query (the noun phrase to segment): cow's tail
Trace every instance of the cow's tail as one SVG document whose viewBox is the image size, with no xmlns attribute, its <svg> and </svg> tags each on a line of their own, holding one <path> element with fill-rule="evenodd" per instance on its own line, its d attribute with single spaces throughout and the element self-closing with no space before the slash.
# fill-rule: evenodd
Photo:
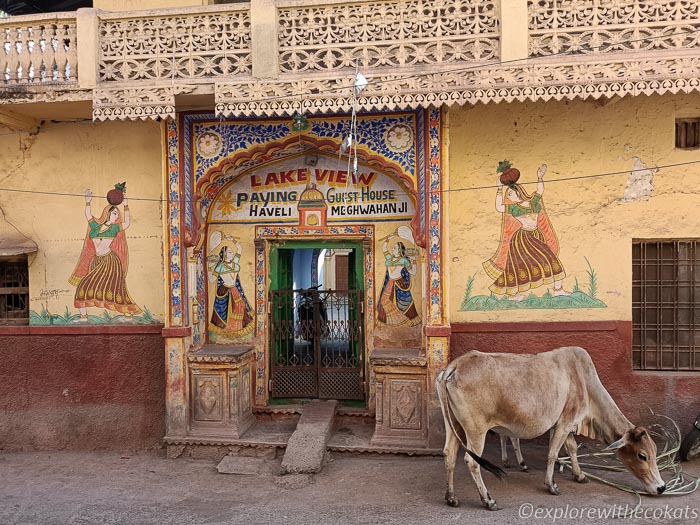
<svg viewBox="0 0 700 525">
<path fill-rule="evenodd" d="M 448 377 L 455 371 L 448 368 L 438 374 L 435 381 L 437 393 L 444 419 L 448 422 L 449 428 L 445 431 L 451 431 L 455 436 L 466 451 L 476 463 L 499 479 L 507 475 L 505 471 L 470 450 L 466 443 L 466 434 L 463 439 L 457 429 L 463 430 L 454 413 L 446 383 Z"/>
</svg>

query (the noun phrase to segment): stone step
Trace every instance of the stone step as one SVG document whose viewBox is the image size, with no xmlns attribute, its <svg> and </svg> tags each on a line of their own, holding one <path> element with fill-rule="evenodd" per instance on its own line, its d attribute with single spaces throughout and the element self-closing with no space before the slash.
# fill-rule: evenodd
<svg viewBox="0 0 700 525">
<path fill-rule="evenodd" d="M 338 404 L 337 400 L 314 400 L 305 406 L 300 417 L 295 430 L 289 439 L 281 467 L 281 474 L 310 474 L 319 472 L 322 468 L 326 453 L 326 447 L 332 431 L 333 423 Z"/>
</svg>

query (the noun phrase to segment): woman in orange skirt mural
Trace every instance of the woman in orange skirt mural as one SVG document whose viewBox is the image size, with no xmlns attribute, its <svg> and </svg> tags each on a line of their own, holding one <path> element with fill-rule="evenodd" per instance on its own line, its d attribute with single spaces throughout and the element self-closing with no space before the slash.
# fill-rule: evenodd
<svg viewBox="0 0 700 525">
<path fill-rule="evenodd" d="M 544 191 L 543 179 L 547 169 L 546 164 L 541 165 L 537 174 L 537 191 L 531 196 L 518 181 L 521 173 L 508 161 L 504 161 L 499 164 L 497 171 L 500 175 L 497 180 L 498 188 L 495 201 L 496 210 L 503 214 L 501 237 L 498 249 L 492 258 L 483 263 L 484 270 L 495 281 L 489 288 L 494 294 L 505 295 L 509 300 L 522 301 L 527 297 L 522 293 L 540 286 L 554 283 L 552 296 L 564 296 L 572 293 L 563 289 L 563 283 L 566 273 L 558 257 L 559 249 L 558 240 L 547 215 L 542 198 Z"/>
<path fill-rule="evenodd" d="M 217 253 L 208 257 L 210 281 L 216 279 L 216 287 L 209 329 L 214 334 L 229 338 L 241 337 L 251 333 L 254 327 L 253 322 L 253 312 L 241 286 L 239 276 L 242 247 L 239 241 L 230 236 L 217 231 L 212 233 L 209 250 L 213 250 Z"/>
<path fill-rule="evenodd" d="M 104 308 L 124 315 L 115 319 L 119 321 L 130 321 L 134 315 L 142 312 L 141 308 L 134 303 L 127 289 L 126 280 L 128 265 L 128 250 L 124 231 L 130 226 L 130 215 L 128 203 L 125 194 L 125 184 L 120 184 L 108 194 L 109 204 L 104 208 L 99 218 L 93 217 L 91 210 L 92 191 L 85 191 L 85 216 L 88 223 L 88 227 L 82 252 L 77 265 L 68 282 L 76 287 L 74 306 L 80 310 L 80 317 L 76 322 L 88 322 L 87 307 Z M 118 204 L 123 204 L 123 219 Z"/>
</svg>

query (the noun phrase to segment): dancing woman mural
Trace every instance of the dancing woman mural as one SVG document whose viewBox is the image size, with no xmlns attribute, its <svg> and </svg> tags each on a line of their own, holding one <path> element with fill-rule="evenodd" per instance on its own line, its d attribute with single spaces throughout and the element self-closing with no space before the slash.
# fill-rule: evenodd
<svg viewBox="0 0 700 525">
<path fill-rule="evenodd" d="M 558 240 L 547 215 L 542 197 L 544 192 L 544 184 L 543 179 L 547 169 L 546 164 L 541 165 L 537 174 L 538 182 L 536 192 L 530 196 L 518 182 L 521 173 L 506 160 L 499 164 L 497 171 L 500 175 L 497 181 L 498 187 L 495 200 L 496 210 L 502 214 L 501 238 L 496 253 L 482 265 L 494 282 L 489 288 L 494 294 L 505 295 L 509 300 L 522 301 L 527 297 L 522 293 L 549 283 L 554 283 L 553 296 L 571 295 L 562 287 L 566 273 L 558 257 L 559 249 Z"/>
<path fill-rule="evenodd" d="M 209 331 L 228 338 L 240 337 L 251 333 L 254 327 L 252 309 L 247 300 L 241 286 L 238 274 L 240 270 L 240 259 L 242 251 L 242 246 L 238 241 L 229 236 L 222 237 L 221 232 L 214 232 L 211 237 L 210 250 L 218 250 L 218 254 L 208 256 L 210 281 L 216 279 L 216 289 Z"/>
<path fill-rule="evenodd" d="M 125 186 L 121 185 L 121 195 L 104 208 L 99 218 L 93 217 L 91 210 L 92 191 L 85 191 L 85 216 L 88 223 L 88 227 L 82 251 L 77 266 L 68 281 L 76 287 L 74 306 L 80 310 L 80 317 L 76 322 L 88 322 L 87 307 L 101 307 L 124 315 L 115 319 L 119 321 L 130 321 L 133 315 L 141 313 L 141 308 L 134 303 L 127 289 L 126 280 L 128 265 L 128 250 L 124 231 L 130 226 L 131 220 L 129 208 L 125 193 Z M 118 205 L 123 203 L 123 218 Z"/>
<path fill-rule="evenodd" d="M 412 326 L 420 324 L 421 320 L 416 308 L 411 289 L 411 278 L 416 274 L 417 268 L 416 257 L 406 247 L 403 241 L 396 241 L 389 252 L 389 241 L 398 235 L 391 234 L 383 241 L 382 248 L 385 257 L 386 271 L 385 278 L 378 302 L 378 321 L 385 324 L 394 326 L 405 325 Z"/>
</svg>

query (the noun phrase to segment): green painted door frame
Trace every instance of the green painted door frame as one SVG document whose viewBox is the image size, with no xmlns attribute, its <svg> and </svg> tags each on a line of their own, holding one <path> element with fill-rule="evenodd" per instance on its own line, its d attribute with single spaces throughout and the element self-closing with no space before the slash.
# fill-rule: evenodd
<svg viewBox="0 0 700 525">
<path fill-rule="evenodd" d="M 299 241 L 292 240 L 278 243 L 270 249 L 270 290 L 290 290 L 293 284 L 291 269 L 291 261 L 287 259 L 285 250 L 304 249 L 355 249 L 354 264 L 350 268 L 349 284 L 351 288 L 361 290 L 364 297 L 364 248 L 361 241 L 328 241 L 324 240 L 316 241 Z M 354 262 L 351 258 L 350 263 Z"/>
<path fill-rule="evenodd" d="M 359 301 L 355 300 L 353 305 L 348 308 L 348 321 L 358 321 L 363 310 L 365 277 L 364 272 L 364 261 L 365 251 L 362 241 L 344 240 L 305 240 L 301 241 L 293 240 L 280 242 L 276 242 L 270 249 L 269 255 L 270 267 L 270 291 L 291 291 L 293 287 L 293 250 L 300 249 L 346 249 L 351 250 L 348 265 L 348 287 L 352 290 L 359 290 L 359 295 L 354 295 Z M 294 339 L 285 340 L 276 336 L 271 328 L 269 335 L 268 348 L 271 366 L 270 377 L 273 376 L 272 364 L 282 352 L 287 353 L 294 345 Z M 279 323 L 286 323 L 294 319 L 294 306 L 292 302 L 280 301 L 279 304 L 271 304 L 272 318 L 271 327 Z M 361 334 L 358 340 L 353 340 L 349 346 L 360 363 L 364 363 L 364 341 L 365 335 L 364 326 L 360 326 Z M 364 364 L 361 364 L 359 373 L 361 382 L 364 372 Z"/>
</svg>

